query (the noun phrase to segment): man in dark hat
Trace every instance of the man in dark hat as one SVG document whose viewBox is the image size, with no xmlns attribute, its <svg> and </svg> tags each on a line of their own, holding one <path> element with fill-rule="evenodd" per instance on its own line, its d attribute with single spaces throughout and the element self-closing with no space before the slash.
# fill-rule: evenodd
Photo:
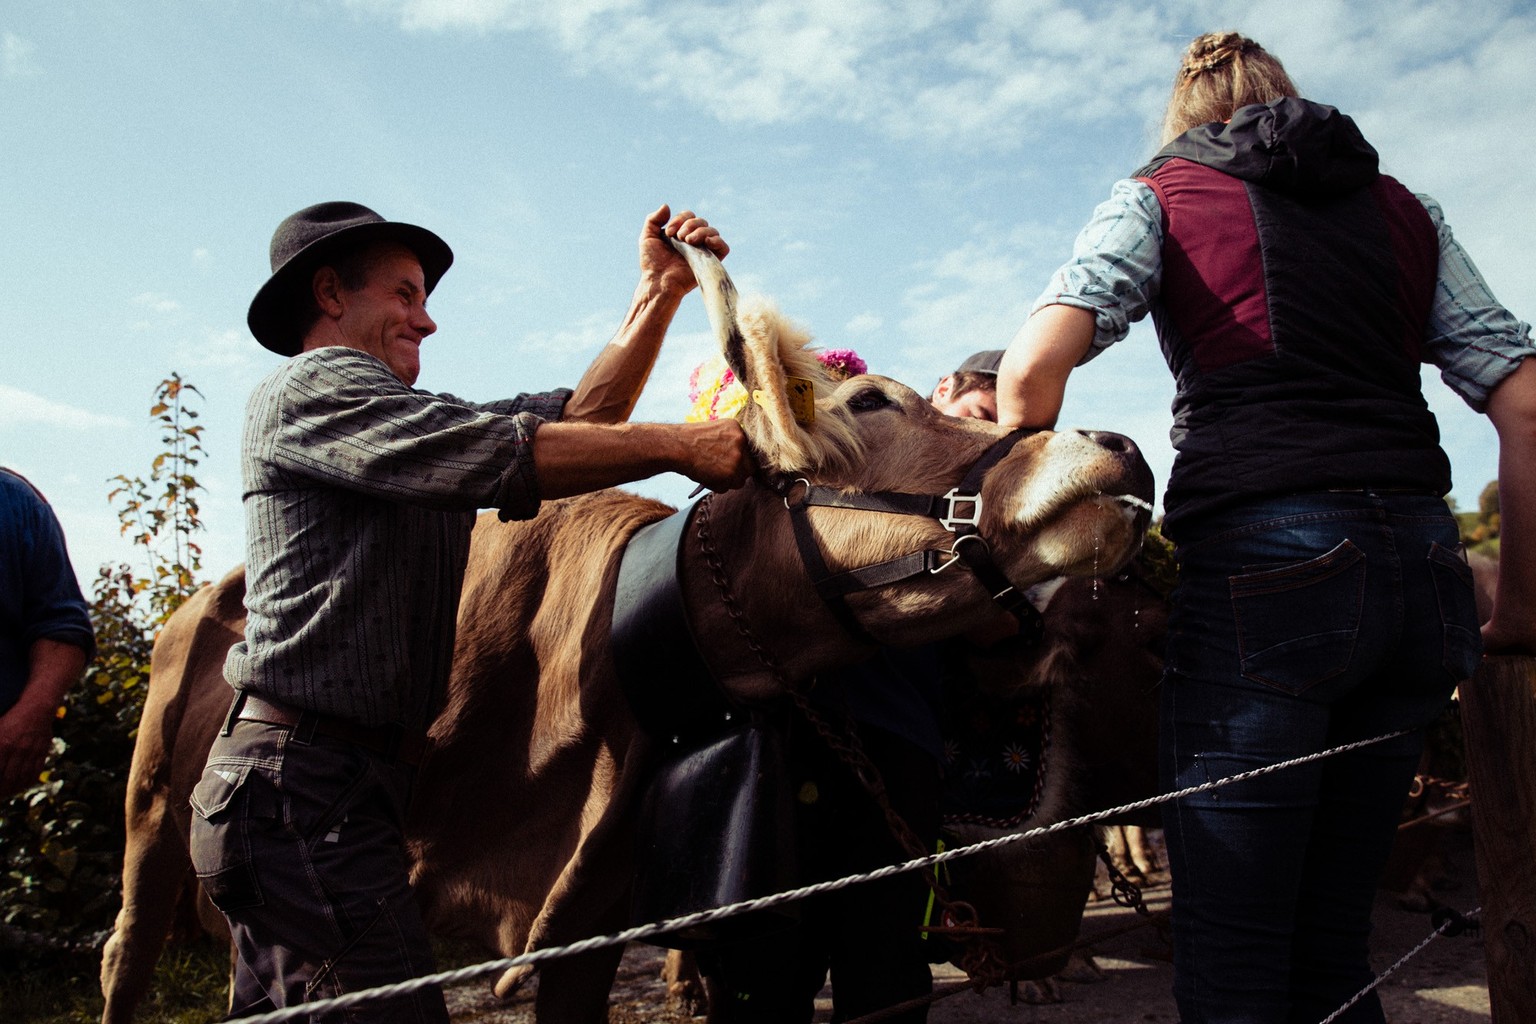
<svg viewBox="0 0 1536 1024">
<path fill-rule="evenodd" d="M 932 404 L 946 415 L 995 421 L 997 417 L 996 400 L 996 387 L 998 368 L 1004 350 L 983 350 L 973 354 L 964 361 L 957 370 L 941 378 L 930 397 Z"/>
<path fill-rule="evenodd" d="M 626 423 L 678 304 L 696 282 L 669 237 L 725 255 L 729 248 L 707 221 L 663 206 L 647 218 L 640 239 L 640 282 L 625 322 L 576 387 L 482 404 L 415 389 L 422 341 L 436 330 L 425 301 L 453 259 L 447 244 L 426 229 L 389 221 L 355 203 L 323 203 L 287 217 L 272 238 L 272 276 L 252 301 L 247 322 L 260 344 L 290 358 L 256 387 L 247 407 L 242 462 L 247 541 L 247 635 L 230 650 L 224 673 L 237 693 L 193 796 L 192 855 L 203 886 L 228 919 L 237 955 L 231 1008 L 236 1017 L 399 981 L 432 971 L 429 941 L 409 884 L 402 828 L 415 768 L 448 678 L 456 614 L 476 510 L 494 506 L 503 519 L 532 518 L 543 498 L 571 495 L 674 470 L 718 490 L 739 486 L 752 469 L 743 434 L 733 420 L 679 425 Z M 447 1022 L 441 991 L 431 987 L 351 1011 L 347 1020 Z"/>
</svg>

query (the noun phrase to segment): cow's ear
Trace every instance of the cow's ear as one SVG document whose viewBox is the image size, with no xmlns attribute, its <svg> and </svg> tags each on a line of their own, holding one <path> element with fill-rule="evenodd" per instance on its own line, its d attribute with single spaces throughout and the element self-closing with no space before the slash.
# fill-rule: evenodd
<svg viewBox="0 0 1536 1024">
<path fill-rule="evenodd" d="M 760 460 L 782 473 L 797 473 L 815 469 L 826 461 L 819 441 L 825 425 L 816 399 L 828 396 L 835 385 L 810 346 L 810 336 L 787 319 L 767 301 L 757 297 L 744 298 L 738 316 L 738 332 L 742 339 L 743 366 L 739 376 L 750 397 L 740 421 L 751 439 Z"/>
</svg>

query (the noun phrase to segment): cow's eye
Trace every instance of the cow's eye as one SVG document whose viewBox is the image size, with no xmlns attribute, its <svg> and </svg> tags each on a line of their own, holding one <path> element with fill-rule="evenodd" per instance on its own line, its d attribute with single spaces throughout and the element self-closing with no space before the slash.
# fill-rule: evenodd
<svg viewBox="0 0 1536 1024">
<path fill-rule="evenodd" d="M 848 407 L 855 412 L 867 412 L 885 408 L 893 404 L 886 394 L 877 387 L 871 386 L 860 389 L 848 399 Z"/>
</svg>

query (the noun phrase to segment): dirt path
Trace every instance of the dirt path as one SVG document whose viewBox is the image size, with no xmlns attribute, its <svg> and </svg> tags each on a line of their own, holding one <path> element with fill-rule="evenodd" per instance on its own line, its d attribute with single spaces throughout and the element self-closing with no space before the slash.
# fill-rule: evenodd
<svg viewBox="0 0 1536 1024">
<path fill-rule="evenodd" d="M 929 1015 L 930 1024 L 993 1024 L 1000 1021 L 1021 1024 L 1171 1024 L 1178 1020 L 1170 992 L 1171 970 L 1156 932 L 1145 928 L 1107 940 L 1095 948 L 1095 961 L 1103 977 L 1089 981 L 1065 981 L 1057 984 L 1059 1003 L 1011 1005 L 1006 986 L 978 994 L 967 989 L 935 1003 Z M 1481 940 L 1463 937 L 1437 939 L 1385 981 L 1379 989 L 1391 1024 L 1474 1024 L 1491 1020 Z M 612 997 L 611 1024 L 647 1024 L 696 1020 L 667 1007 L 659 973 L 664 950 L 633 944 L 627 952 Z M 1373 963 L 1380 972 L 1429 936 L 1434 929 L 1428 913 L 1402 910 L 1393 895 L 1382 892 L 1377 901 Z M 490 995 L 486 984 L 478 983 L 448 993 L 455 1024 L 533 1024 L 529 993 L 504 1004 Z M 1463 912 L 1478 906 L 1471 842 L 1465 835 L 1449 835 L 1446 844 L 1446 877 L 1433 896 L 1443 904 Z M 1082 935 L 1107 934 L 1135 921 L 1133 912 L 1106 902 L 1089 904 Z M 962 973 L 946 965 L 934 968 L 936 989 L 965 979 Z M 1145 895 L 1152 910 L 1167 907 L 1167 884 L 1149 887 Z M 815 1021 L 830 1021 L 830 990 L 823 991 Z"/>
</svg>

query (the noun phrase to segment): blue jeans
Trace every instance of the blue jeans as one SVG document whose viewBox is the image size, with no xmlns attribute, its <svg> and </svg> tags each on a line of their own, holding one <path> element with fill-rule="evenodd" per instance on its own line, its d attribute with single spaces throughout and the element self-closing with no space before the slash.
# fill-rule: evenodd
<svg viewBox="0 0 1536 1024">
<path fill-rule="evenodd" d="M 1405 736 L 1163 805 L 1172 877 L 1175 995 L 1184 1024 L 1316 1024 L 1372 980 L 1368 944 L 1372 901 L 1422 747 L 1422 727 L 1444 708 L 1457 683 L 1472 675 L 1481 652 L 1470 573 L 1460 552 L 1457 524 L 1438 497 L 1328 492 L 1263 499 L 1185 526 L 1177 550 L 1180 580 L 1174 595 L 1161 707 L 1161 775 L 1165 789 L 1183 788 L 1401 729 L 1416 730 Z M 1341 1019 L 1352 1024 L 1385 1020 L 1374 992 Z"/>
</svg>

